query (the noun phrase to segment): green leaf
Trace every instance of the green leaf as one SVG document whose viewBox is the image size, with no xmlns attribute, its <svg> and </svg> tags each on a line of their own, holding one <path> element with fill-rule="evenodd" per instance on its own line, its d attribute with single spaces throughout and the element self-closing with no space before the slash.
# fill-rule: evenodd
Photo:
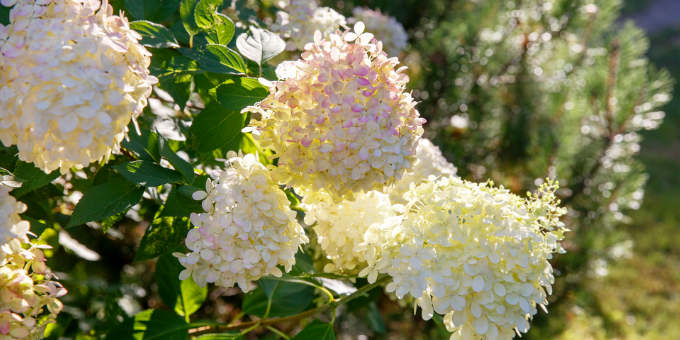
<svg viewBox="0 0 680 340">
<path fill-rule="evenodd" d="M 98 221 L 110 216 L 126 211 L 140 200 L 144 191 L 144 187 L 140 187 L 121 178 L 116 178 L 105 183 L 91 187 L 84 194 L 76 206 L 67 227 L 77 226 L 90 221 Z"/>
<path fill-rule="evenodd" d="M 206 30 L 209 30 L 213 28 L 215 21 L 214 15 L 217 11 L 219 6 L 222 4 L 222 0 L 200 0 L 196 5 L 194 9 L 194 20 L 197 26 Z"/>
<path fill-rule="evenodd" d="M 55 170 L 49 174 L 44 173 L 43 171 L 36 167 L 31 163 L 29 163 L 18 160 L 14 169 L 14 176 L 16 180 L 22 182 L 22 186 L 13 190 L 12 194 L 16 197 L 20 197 L 32 191 L 47 185 L 59 176 L 59 171 Z"/>
<path fill-rule="evenodd" d="M 186 106 L 186 104 L 191 94 L 192 74 L 176 74 L 172 77 L 160 77 L 159 82 L 160 87 L 168 92 L 175 102 L 183 111 Z"/>
<path fill-rule="evenodd" d="M 237 332 L 233 333 L 229 333 L 209 334 L 203 335 L 196 338 L 198 340 L 238 340 L 245 339 Z"/>
<path fill-rule="evenodd" d="M 182 0 L 180 3 L 180 16 L 185 29 L 190 36 L 194 36 L 200 32 L 199 28 L 196 24 L 194 17 L 194 11 L 198 0 Z"/>
<path fill-rule="evenodd" d="M 269 316 L 274 317 L 293 315 L 301 312 L 307 309 L 311 304 L 314 297 L 314 288 L 310 286 L 302 284 L 283 281 L 272 278 L 263 278 L 258 281 L 260 287 L 245 295 L 242 305 L 242 309 L 244 313 L 263 317 L 265 313 L 269 299 L 272 300 Z"/>
<path fill-rule="evenodd" d="M 154 132 L 144 129 L 141 131 L 143 135 L 138 135 L 132 122 L 128 126 L 129 131 L 127 140 L 123 140 L 121 144 L 122 147 L 135 153 L 138 158 L 158 162 L 160 161 L 160 156 L 158 148 L 158 135 Z"/>
<path fill-rule="evenodd" d="M 384 321 L 376 304 L 375 301 L 371 301 L 368 307 L 367 319 L 369 327 L 374 331 L 379 334 L 385 334 L 387 331 Z"/>
<path fill-rule="evenodd" d="M 144 160 L 137 160 L 116 165 L 114 167 L 121 175 L 130 181 L 135 183 L 149 187 L 154 187 L 168 183 L 181 182 L 183 178 L 179 172 L 170 169 L 164 168 L 150 161 Z"/>
<path fill-rule="evenodd" d="M 172 32 L 162 25 L 148 21 L 135 21 L 130 23 L 130 27 L 139 33 L 142 37 L 141 44 L 148 47 L 157 48 L 177 48 L 179 45 Z"/>
<path fill-rule="evenodd" d="M 284 51 L 285 47 L 285 42 L 276 34 L 267 30 L 251 27 L 251 34 L 243 33 L 237 38 L 236 45 L 240 53 L 245 57 L 255 62 L 259 65 L 274 57 Z"/>
<path fill-rule="evenodd" d="M 299 333 L 292 340 L 336 340 L 334 329 L 332 324 L 319 321 L 320 320 L 315 320 L 309 324 Z"/>
<path fill-rule="evenodd" d="M 175 12 L 178 6 L 179 0 L 165 0 L 161 1 L 157 0 L 125 0 L 125 6 L 132 17 L 139 20 L 143 19 L 158 22 L 162 22 Z"/>
<path fill-rule="evenodd" d="M 246 107 L 254 104 L 266 98 L 268 94 L 268 89 L 255 78 L 238 78 L 228 80 L 219 86 L 216 91 L 216 95 L 219 102 L 224 106 L 239 111 Z"/>
<path fill-rule="evenodd" d="M 153 50 L 153 52 L 150 70 L 153 75 L 159 77 L 161 81 L 166 78 L 171 79 L 179 75 L 198 73 L 203 71 L 198 67 L 198 63 L 194 60 L 179 54 L 176 50 L 162 49 L 157 50 Z M 179 105 L 183 101 L 175 99 Z M 162 84 L 161 82 L 161 87 L 165 89 Z"/>
<path fill-rule="evenodd" d="M 227 109 L 220 105 L 215 103 L 210 103 L 195 119 L 190 130 L 190 136 L 197 150 L 203 152 L 208 152 L 219 148 L 223 148 L 227 150 L 237 150 L 242 135 L 241 131 L 244 126 L 246 115 L 240 113 L 240 110 L 231 109 Z"/>
<path fill-rule="evenodd" d="M 192 314 L 200 308 L 207 296 L 207 287 L 200 287 L 191 278 L 181 281 L 179 279 L 179 273 L 184 269 L 175 257 L 170 254 L 166 254 L 159 257 L 156 267 L 156 271 L 154 277 L 158 285 L 159 293 L 164 303 L 175 310 L 179 315 L 188 316 Z"/>
<path fill-rule="evenodd" d="M 236 52 L 225 46 L 213 44 L 209 44 L 205 46 L 207 50 L 219 59 L 220 64 L 224 65 L 232 69 L 242 73 L 246 73 L 247 67 L 244 61 L 240 55 Z"/>
<path fill-rule="evenodd" d="M 154 219 L 150 226 L 147 229 L 141 241 L 135 257 L 135 261 L 147 260 L 162 255 L 170 253 L 181 246 L 191 226 L 189 219 L 185 217 L 162 216 Z"/>
<path fill-rule="evenodd" d="M 216 13 L 215 16 L 216 19 L 213 27 L 216 33 L 217 37 L 217 42 L 221 45 L 226 45 L 230 43 L 235 33 L 235 26 L 233 22 L 230 18 L 225 15 L 221 13 Z"/>
<path fill-rule="evenodd" d="M 223 64 L 220 58 L 205 48 L 197 47 L 192 49 L 188 48 L 180 48 L 179 52 L 185 56 L 194 60 L 197 61 L 201 69 L 208 72 L 233 75 L 243 75 L 242 71 L 237 70 L 228 64 Z M 238 64 L 233 65 L 238 67 Z"/>
<path fill-rule="evenodd" d="M 188 339 L 188 330 L 189 326 L 186 321 L 176 314 L 166 310 L 155 309 L 143 311 L 135 315 L 133 327 L 133 336 L 135 340 L 183 340 Z"/>
<path fill-rule="evenodd" d="M 160 155 L 164 158 L 178 171 L 185 177 L 190 184 L 194 179 L 194 169 L 192 165 L 188 162 L 177 155 L 171 148 L 166 139 L 159 135 L 159 145 Z"/>
<path fill-rule="evenodd" d="M 178 187 L 174 187 L 168 196 L 161 212 L 159 216 L 173 216 L 178 217 L 189 216 L 193 212 L 202 212 L 203 210 L 201 205 L 201 201 L 193 200 L 189 194 L 188 196 L 181 193 L 182 188 L 192 188 L 196 190 L 199 189 L 188 186 L 182 186 Z"/>
</svg>

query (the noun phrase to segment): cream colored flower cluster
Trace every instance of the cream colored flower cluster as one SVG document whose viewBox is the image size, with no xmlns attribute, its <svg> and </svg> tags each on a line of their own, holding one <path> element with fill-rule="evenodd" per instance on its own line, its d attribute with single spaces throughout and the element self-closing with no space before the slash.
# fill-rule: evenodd
<svg viewBox="0 0 680 340">
<path fill-rule="evenodd" d="M 400 54 L 406 46 L 408 41 L 408 36 L 403 26 L 394 18 L 378 11 L 360 7 L 353 8 L 353 17 L 348 20 L 351 23 L 360 21 L 365 23 L 367 31 L 374 34 L 376 38 L 383 43 L 383 48 L 391 55 L 396 56 Z"/>
<path fill-rule="evenodd" d="M 380 256 L 381 246 L 387 240 L 392 237 L 391 232 L 397 230 L 402 220 L 403 206 L 392 204 L 389 195 L 378 191 L 371 191 L 355 195 L 354 199 L 336 202 L 327 194 L 320 192 L 311 193 L 303 198 L 303 208 L 306 212 L 305 223 L 312 226 L 317 238 L 318 244 L 329 263 L 322 268 L 326 272 L 334 272 L 357 273 L 366 266 L 367 261 L 375 260 Z"/>
<path fill-rule="evenodd" d="M 62 173 L 73 167 L 81 167 L 106 157 L 117 148 L 127 132 L 126 127 L 132 118 L 140 114 L 147 103 L 155 78 L 149 75 L 150 54 L 138 41 L 141 37 L 129 27 L 125 17 L 112 15 L 112 8 L 104 1 L 100 9 L 100 1 L 95 0 L 3 1 L 7 4 L 16 3 L 10 13 L 11 24 L 0 28 L 0 104 L 0 140 L 6 145 L 17 144 L 21 160 L 32 162 L 45 171 L 61 169 Z"/>
<path fill-rule="evenodd" d="M 388 191 L 393 202 L 401 203 L 405 203 L 403 195 L 407 192 L 412 185 L 417 185 L 425 181 L 429 180 L 430 176 L 438 177 L 447 176 L 452 176 L 457 173 L 457 169 L 454 165 L 447 161 L 442 154 L 441 150 L 428 139 L 422 137 L 418 143 L 416 150 L 416 160 L 412 168 L 405 173 L 401 180 L 397 181 L 394 186 L 388 189 Z"/>
<path fill-rule="evenodd" d="M 559 243 L 565 230 L 559 218 L 566 211 L 556 205 L 560 202 L 553 196 L 557 186 L 551 182 L 540 188 L 538 193 L 524 200 L 502 188 L 494 188 L 487 184 L 470 183 L 455 177 L 444 177 L 412 187 L 407 194 L 406 214 L 399 231 L 392 232 L 396 237 L 383 246 L 382 258 L 359 274 L 375 281 L 378 274 L 387 274 L 394 280 L 385 288 L 399 297 L 411 295 L 422 309 L 423 319 L 431 318 L 434 312 L 444 315 L 445 327 L 453 332 L 452 339 L 510 339 L 517 333 L 526 332 L 529 327 L 528 319 L 535 314 L 537 305 L 545 308 L 554 278 L 549 260 L 554 252 L 564 252 Z"/>
<path fill-rule="evenodd" d="M 27 234 L 29 231 L 30 224 L 26 221 L 21 219 L 19 215 L 26 210 L 25 204 L 16 201 L 13 197 L 9 195 L 9 188 L 0 184 L 0 244 L 6 244 L 12 239 L 17 239 L 23 242 L 28 242 Z M 0 262 L 4 257 L 4 252 L 0 247 Z"/>
<path fill-rule="evenodd" d="M 180 273 L 180 279 L 184 280 L 190 276 L 200 285 L 213 282 L 222 287 L 233 287 L 236 283 L 245 292 L 255 289 L 254 281 L 266 275 L 282 276 L 282 272 L 277 266 L 282 265 L 288 272 L 295 262 L 295 255 L 301 244 L 309 242 L 303 228 L 296 222 L 296 213 L 290 209 L 287 197 L 272 178 L 269 170 L 259 163 L 251 153 L 241 157 L 230 154 L 229 165 L 214 182 L 208 181 L 205 192 L 195 192 L 194 198 L 203 200 L 202 204 L 205 212 L 191 215 L 191 221 L 196 228 L 189 231 L 185 242 L 190 251 L 188 254 L 175 254 L 186 269 Z"/>
<path fill-rule="evenodd" d="M 395 185 L 384 192 L 376 190 L 358 194 L 354 198 L 337 202 L 324 192 L 312 192 L 303 198 L 303 208 L 306 212 L 305 221 L 308 225 L 314 224 L 313 229 L 317 237 L 317 241 L 323 253 L 330 262 L 323 269 L 327 272 L 358 272 L 366 267 L 366 262 L 375 262 L 381 255 L 382 244 L 393 237 L 390 233 L 398 231 L 403 218 L 404 206 L 396 203 L 404 203 L 403 194 L 412 186 L 428 180 L 430 176 L 438 177 L 456 174 L 456 168 L 443 157 L 440 150 L 427 139 L 421 138 L 416 149 L 416 160 L 413 167 Z"/>
<path fill-rule="evenodd" d="M 357 23 L 354 31 L 336 32 L 323 39 L 318 33 L 314 42 L 308 45 L 301 60 L 287 63 L 289 78 L 276 83 L 269 96 L 256 106 L 246 109 L 261 114 L 250 122 L 263 147 L 274 150 L 278 159 L 277 175 L 281 182 L 294 186 L 303 192 L 324 190 L 335 197 L 350 196 L 356 192 L 378 189 L 399 179 L 413 165 L 418 140 L 422 134 L 424 119 L 420 118 L 413 99 L 405 89 L 408 79 L 397 58 L 388 58 L 371 33 L 363 33 L 363 24 Z"/>
<path fill-rule="evenodd" d="M 9 195 L 9 190 L 0 186 L 0 213 L 10 217 L 1 222 L 0 230 L 6 233 L 0 237 L 0 340 L 26 339 L 41 338 L 44 328 L 47 324 L 55 321 L 63 306 L 57 298 L 66 294 L 66 290 L 57 282 L 53 281 L 54 277 L 46 266 L 44 254 L 41 249 L 50 247 L 31 243 L 26 235 L 30 233 L 28 229 L 28 222 L 21 220 L 18 214 L 25 211 L 26 207 Z"/>
<path fill-rule="evenodd" d="M 306 44 L 312 41 L 316 31 L 321 32 L 325 36 L 345 26 L 346 22 L 345 17 L 329 7 L 319 7 L 315 0 L 280 0 L 277 5 L 285 10 L 277 13 L 276 21 L 272 26 L 273 31 L 281 34 L 282 37 L 286 39 L 286 50 L 303 50 Z"/>
</svg>

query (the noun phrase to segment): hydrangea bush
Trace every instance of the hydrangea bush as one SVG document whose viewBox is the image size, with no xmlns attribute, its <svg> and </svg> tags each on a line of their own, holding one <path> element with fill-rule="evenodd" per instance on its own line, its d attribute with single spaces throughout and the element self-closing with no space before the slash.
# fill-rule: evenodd
<svg viewBox="0 0 680 340">
<path fill-rule="evenodd" d="M 3 0 L 0 33 L 0 130 L 0 264 L 0 339 L 53 338 L 83 336 L 108 339 L 148 338 L 209 339 L 221 332 L 227 338 L 335 339 L 336 326 L 354 314 L 371 313 L 373 335 L 386 330 L 375 303 L 378 295 L 396 299 L 400 305 L 421 309 L 422 318 L 452 339 L 509 339 L 526 332 L 539 307 L 545 311 L 555 278 L 550 261 L 559 252 L 566 230 L 556 182 L 550 179 L 525 198 L 491 182 L 477 183 L 457 177 L 457 169 L 424 134 L 427 127 L 411 91 L 407 67 L 398 58 L 407 41 L 405 30 L 395 19 L 368 9 L 356 9 L 351 19 L 313 1 L 291 0 L 273 2 L 274 7 L 247 1 L 193 0 L 169 1 Z"/>
</svg>

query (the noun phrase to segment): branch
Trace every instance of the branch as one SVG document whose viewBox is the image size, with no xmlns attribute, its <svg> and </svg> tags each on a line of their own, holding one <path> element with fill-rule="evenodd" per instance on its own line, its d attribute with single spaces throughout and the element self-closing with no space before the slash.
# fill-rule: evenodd
<svg viewBox="0 0 680 340">
<path fill-rule="evenodd" d="M 341 305 L 345 304 L 363 295 L 374 288 L 386 282 L 390 278 L 386 276 L 379 279 L 374 283 L 365 285 L 353 293 L 335 301 L 294 315 L 283 317 L 268 318 L 240 323 L 235 325 L 226 325 L 222 324 L 199 327 L 189 330 L 189 335 L 196 336 L 211 333 L 218 333 L 249 328 L 265 327 L 274 324 L 283 322 L 300 320 L 312 316 L 330 309 L 334 309 Z"/>
</svg>

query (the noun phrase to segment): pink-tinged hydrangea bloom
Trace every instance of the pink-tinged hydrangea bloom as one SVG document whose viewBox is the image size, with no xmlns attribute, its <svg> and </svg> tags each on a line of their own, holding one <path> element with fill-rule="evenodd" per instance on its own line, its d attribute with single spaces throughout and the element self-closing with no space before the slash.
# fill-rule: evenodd
<svg viewBox="0 0 680 340">
<path fill-rule="evenodd" d="M 112 8 L 107 3 L 94 0 L 77 1 L 73 0 L 18 0 L 10 13 L 10 25 L 0 28 L 0 107 L 0 141 L 7 145 L 17 144 L 20 159 L 33 163 L 45 171 L 60 169 L 65 172 L 72 167 L 81 167 L 106 157 L 118 148 L 126 133 L 126 128 L 131 119 L 142 112 L 156 79 L 149 75 L 150 54 L 138 41 L 141 37 L 129 27 L 127 20 L 121 16 L 112 15 Z"/>
<path fill-rule="evenodd" d="M 0 237 L 0 339 L 34 339 L 41 338 L 45 326 L 49 323 L 55 322 L 57 314 L 61 311 L 63 304 L 57 299 L 67 292 L 58 282 L 54 281 L 54 277 L 45 264 L 45 257 L 41 249 L 50 247 L 31 243 L 26 235 L 31 233 L 28 230 L 28 222 L 20 220 L 18 214 L 26 209 L 23 204 L 16 202 L 5 188 L 0 187 L 0 208 L 2 213 L 11 215 L 9 219 L 0 222 L 0 231 L 9 229 L 10 233 Z"/>
<path fill-rule="evenodd" d="M 387 292 L 393 292 L 400 298 L 410 294 L 422 309 L 423 319 L 431 318 L 434 312 L 444 315 L 444 323 L 452 334 L 451 339 L 511 339 L 514 335 L 529 330 L 528 320 L 537 312 L 537 305 L 544 308 L 554 280 L 549 260 L 555 252 L 564 252 L 559 242 L 563 237 L 565 230 L 559 219 L 565 212 L 554 195 L 557 186 L 551 182 L 540 188 L 537 194 L 523 199 L 502 188 L 494 188 L 487 184 L 470 183 L 455 177 L 444 177 L 424 182 L 411 188 L 406 194 L 406 214 L 399 229 L 391 233 L 396 237 L 383 244 L 381 258 L 359 273 L 373 283 L 379 274 L 388 274 L 394 280 L 386 286 Z"/>
<path fill-rule="evenodd" d="M 302 50 L 306 44 L 313 40 L 315 32 L 319 31 L 322 35 L 326 36 L 345 26 L 346 22 L 345 17 L 332 9 L 327 7 L 319 7 L 316 0 L 282 0 L 277 3 L 285 11 L 278 11 L 276 21 L 271 28 L 274 32 L 278 33 L 287 41 L 286 50 Z"/>
<path fill-rule="evenodd" d="M 359 21 L 365 23 L 367 31 L 374 34 L 376 39 L 380 40 L 383 44 L 384 49 L 391 55 L 397 56 L 406 47 L 408 40 L 408 36 L 403 26 L 394 18 L 378 11 L 360 7 L 353 8 L 353 17 L 348 20 L 352 23 Z"/>
<path fill-rule="evenodd" d="M 268 97 L 256 106 L 245 110 L 260 113 L 251 122 L 262 146 L 274 150 L 278 159 L 277 176 L 281 182 L 300 188 L 302 192 L 324 190 L 335 197 L 350 196 L 355 192 L 378 189 L 399 179 L 414 161 L 417 143 L 423 131 L 424 119 L 420 118 L 411 94 L 404 89 L 409 79 L 397 58 L 390 58 L 383 52 L 381 43 L 373 39 L 372 34 L 363 33 L 363 24 L 358 23 L 353 31 L 332 33 L 326 39 L 317 34 L 313 43 L 308 44 L 301 60 L 285 63 L 285 73 L 289 77 L 275 84 Z"/>
<path fill-rule="evenodd" d="M 236 283 L 244 291 L 251 291 L 255 286 L 253 282 L 266 275 L 282 276 L 282 272 L 277 266 L 282 265 L 288 272 L 295 263 L 295 255 L 300 246 L 308 241 L 303 228 L 296 222 L 296 213 L 290 208 L 290 204 L 285 194 L 271 177 L 270 171 L 257 161 L 251 153 L 241 157 L 230 155 L 228 168 L 219 174 L 215 181 L 208 181 L 205 192 L 199 191 L 194 194 L 194 198 L 203 200 L 202 204 L 205 212 L 191 215 L 191 221 L 196 228 L 189 231 L 185 243 L 190 252 L 186 254 L 175 253 L 180 262 L 186 269 L 180 273 L 180 279 L 184 280 L 190 276 L 200 285 L 213 282 L 221 287 L 233 287 Z"/>
</svg>

